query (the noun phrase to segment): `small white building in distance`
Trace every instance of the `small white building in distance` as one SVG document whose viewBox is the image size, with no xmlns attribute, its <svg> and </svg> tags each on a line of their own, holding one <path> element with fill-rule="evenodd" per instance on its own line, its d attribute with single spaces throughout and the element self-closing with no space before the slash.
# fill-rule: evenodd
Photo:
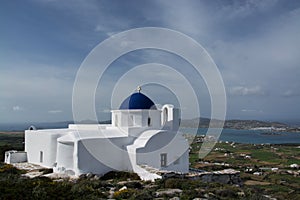
<svg viewBox="0 0 300 200">
<path fill-rule="evenodd" d="M 64 129 L 25 130 L 25 151 L 27 154 L 27 162 L 51 168 L 57 173 L 65 173 L 76 176 L 88 173 L 98 174 L 102 175 L 110 171 L 131 171 L 135 172 L 144 180 L 153 180 L 161 177 L 147 169 L 148 167 L 163 170 L 180 172 L 185 173 L 189 171 L 189 156 L 188 151 L 189 145 L 187 141 L 178 131 L 180 121 L 179 116 L 179 110 L 172 105 L 168 104 L 159 109 L 154 105 L 153 101 L 139 91 L 126 98 L 120 106 L 119 110 L 112 110 L 112 124 L 70 124 L 68 128 Z M 9 162 L 8 158 L 5 162 Z"/>
</svg>

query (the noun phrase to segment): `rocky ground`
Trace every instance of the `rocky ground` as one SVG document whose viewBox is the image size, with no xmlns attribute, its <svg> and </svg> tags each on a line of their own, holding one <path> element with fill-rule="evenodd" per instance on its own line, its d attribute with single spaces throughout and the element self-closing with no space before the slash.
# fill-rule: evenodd
<svg viewBox="0 0 300 200">
<path fill-rule="evenodd" d="M 0 163 L 0 199 L 106 199 L 110 198 L 119 199 L 300 199 L 300 181 L 299 177 L 300 153 L 300 149 L 299 145 L 258 145 L 227 143 L 218 143 L 210 154 L 203 159 L 199 159 L 198 155 L 201 144 L 201 140 L 197 137 L 192 144 L 190 150 L 190 158 L 191 168 L 198 173 L 194 173 L 194 176 L 185 176 L 173 174 L 168 174 L 162 179 L 151 182 L 141 181 L 136 174 L 127 172 L 111 172 L 101 177 L 97 175 L 89 174 L 76 178 L 53 174 L 51 170 L 46 169 L 42 169 L 37 166 L 28 164 L 17 166 L 19 169 L 11 165 Z M 8 148 L 13 149 L 22 148 L 22 134 L 12 136 L 13 140 L 5 134 L 5 139 L 6 143 L 0 145 L 1 150 Z M 225 171 L 232 168 L 233 172 L 239 171 L 239 175 L 234 178 L 227 176 Z M 224 173 L 226 175 L 219 178 L 214 177 L 214 172 Z M 202 177 L 200 174 L 205 174 L 207 173 L 212 175 Z M 238 177 L 240 180 L 233 180 Z"/>
</svg>

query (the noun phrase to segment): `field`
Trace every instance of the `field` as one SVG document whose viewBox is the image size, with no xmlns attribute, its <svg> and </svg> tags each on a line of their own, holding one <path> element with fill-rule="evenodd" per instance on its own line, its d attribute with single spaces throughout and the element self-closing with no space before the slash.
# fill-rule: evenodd
<svg viewBox="0 0 300 200">
<path fill-rule="evenodd" d="M 291 168 L 290 164 L 296 164 L 300 166 L 300 145 L 262 145 L 244 144 L 226 143 L 222 142 L 217 144 L 211 153 L 203 159 L 198 159 L 198 151 L 201 144 L 197 143 L 192 144 L 192 148 L 190 154 L 191 163 L 193 168 L 196 168 L 209 171 L 212 170 L 218 170 L 228 168 L 232 168 L 240 171 L 242 180 L 243 180 L 245 188 L 258 188 L 263 194 L 270 195 L 279 199 L 300 199 L 300 187 L 299 168 Z"/>
<path fill-rule="evenodd" d="M 0 132 L 0 161 L 3 161 L 4 159 L 4 152 L 8 150 L 24 150 L 24 133 L 22 132 Z"/>
<path fill-rule="evenodd" d="M 210 154 L 203 159 L 198 159 L 198 153 L 201 143 L 194 142 L 191 146 L 190 157 L 191 167 L 208 171 L 232 168 L 241 171 L 240 175 L 243 182 L 243 186 L 215 183 L 206 183 L 199 180 L 175 179 L 170 179 L 158 180 L 154 182 L 148 182 L 140 181 L 136 174 L 127 172 L 112 172 L 107 174 L 103 177 L 93 176 L 83 176 L 76 180 L 61 179 L 57 180 L 52 180 L 46 177 L 28 178 L 23 176 L 24 171 L 18 170 L 10 165 L 0 163 L 0 199 L 80 199 L 84 198 L 93 199 L 105 199 L 109 198 L 122 199 L 155 199 L 153 198 L 167 199 L 173 197 L 180 197 L 180 199 L 193 199 L 197 197 L 208 199 L 268 199 L 272 198 L 281 199 L 300 199 L 300 188 L 299 169 L 291 168 L 289 164 L 296 164 L 300 165 L 300 149 L 298 145 L 259 145 L 224 143 L 218 143 Z M 16 133 L 6 132 L 0 132 L 0 158 L 3 160 L 4 151 L 11 149 L 23 150 L 24 133 L 20 132 Z"/>
</svg>

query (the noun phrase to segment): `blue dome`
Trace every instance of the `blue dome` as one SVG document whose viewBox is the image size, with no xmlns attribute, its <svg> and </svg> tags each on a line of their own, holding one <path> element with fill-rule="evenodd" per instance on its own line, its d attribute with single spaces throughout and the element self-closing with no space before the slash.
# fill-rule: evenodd
<svg viewBox="0 0 300 200">
<path fill-rule="evenodd" d="M 145 94 L 139 93 L 134 93 L 125 99 L 122 103 L 119 109 L 121 110 L 130 109 L 156 109 L 156 107 L 151 99 L 144 95 Z"/>
</svg>

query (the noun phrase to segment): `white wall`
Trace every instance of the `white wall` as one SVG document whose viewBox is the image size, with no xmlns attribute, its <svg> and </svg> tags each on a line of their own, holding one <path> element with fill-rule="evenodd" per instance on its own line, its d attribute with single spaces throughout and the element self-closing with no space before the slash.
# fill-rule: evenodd
<svg viewBox="0 0 300 200">
<path fill-rule="evenodd" d="M 97 131 L 103 129 L 105 129 L 112 126 L 109 124 L 69 124 L 68 128 L 71 130 L 82 130 L 93 131 Z"/>
<path fill-rule="evenodd" d="M 27 162 L 27 153 L 25 152 L 12 151 L 8 151 L 6 152 L 5 153 L 5 158 L 4 162 L 8 164 L 17 163 L 23 162 Z"/>
<path fill-rule="evenodd" d="M 46 167 L 52 168 L 54 165 L 56 160 L 57 142 L 57 138 L 67 133 L 68 132 L 64 131 L 68 129 L 56 130 L 54 129 L 50 131 L 49 130 L 45 131 L 46 130 L 26 130 L 25 133 L 25 150 L 27 153 L 28 162 L 31 163 L 40 165 Z M 41 151 L 42 153 L 42 161 L 41 158 Z"/>
<path fill-rule="evenodd" d="M 113 110 L 112 113 L 112 126 L 127 127 L 148 127 L 148 118 L 150 118 L 151 123 L 151 127 L 157 128 L 161 126 L 161 119 L 160 110 Z"/>
<path fill-rule="evenodd" d="M 168 130 L 172 130 L 177 131 L 179 127 L 180 119 L 179 121 L 180 115 L 179 109 L 175 108 L 174 107 L 174 106 L 170 104 L 167 104 L 163 106 L 161 110 L 161 123 L 163 127 L 163 129 Z"/>
<path fill-rule="evenodd" d="M 68 171 L 69 173 L 69 174 L 73 175 L 75 174 L 74 169 L 74 143 L 64 143 L 58 142 L 57 149 L 57 160 L 56 158 L 57 163 L 56 170 L 59 171 L 63 172 L 64 171 Z"/>
<path fill-rule="evenodd" d="M 78 152 L 77 150 L 78 157 L 78 161 L 77 166 L 74 166 L 75 174 L 79 175 L 79 174 L 91 172 L 97 174 L 104 174 L 111 170 L 128 171 L 132 171 L 132 168 L 127 151 L 125 151 L 126 144 L 132 143 L 132 138 L 123 137 L 125 138 L 116 138 L 108 139 L 104 138 L 94 139 L 84 139 L 78 142 Z"/>
<path fill-rule="evenodd" d="M 188 172 L 189 168 L 188 143 L 185 138 L 180 135 L 175 135 L 175 132 L 162 131 L 150 139 L 147 144 L 144 148 L 137 149 L 137 164 L 145 164 L 153 167 L 158 169 L 162 169 L 175 171 L 182 172 Z M 161 167 L 161 154 L 167 153 L 167 167 Z M 179 163 L 176 164 L 177 159 L 179 159 Z"/>
</svg>

